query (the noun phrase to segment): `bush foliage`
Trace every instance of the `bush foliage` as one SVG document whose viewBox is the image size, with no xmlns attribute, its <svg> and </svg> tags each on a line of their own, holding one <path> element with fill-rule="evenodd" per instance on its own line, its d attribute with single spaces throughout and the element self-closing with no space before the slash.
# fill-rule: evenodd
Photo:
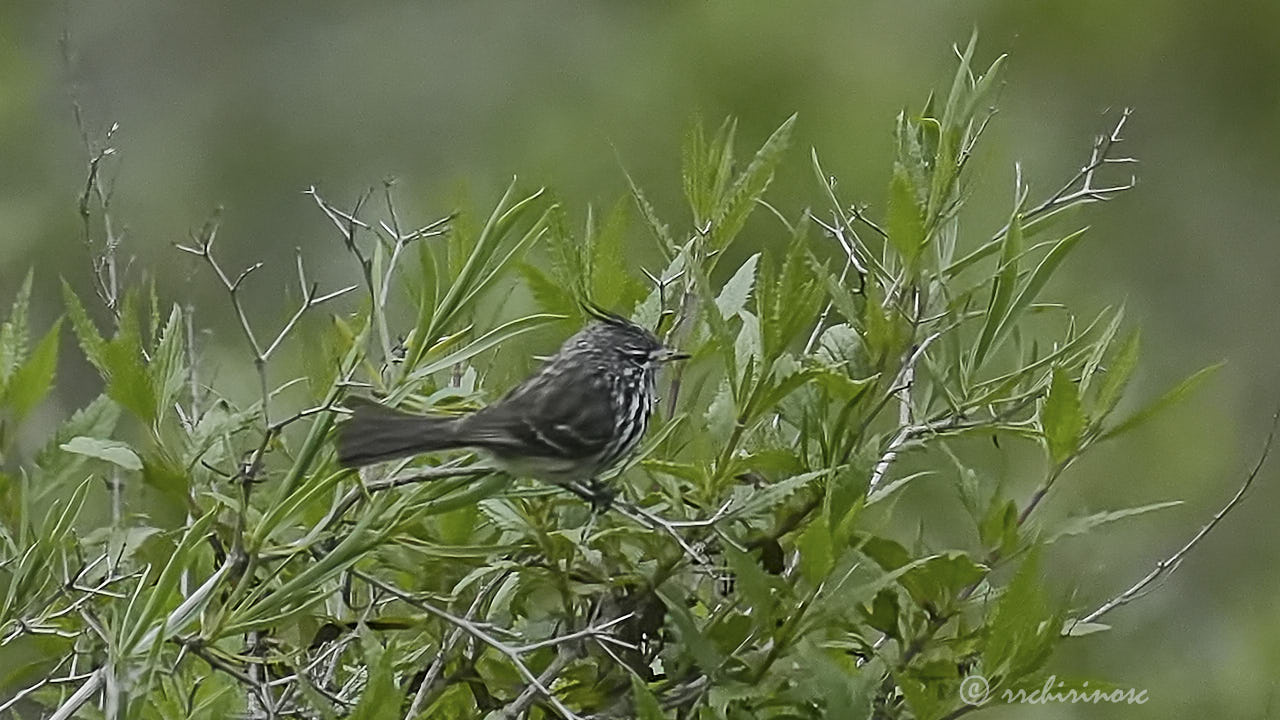
<svg viewBox="0 0 1280 720">
<path fill-rule="evenodd" d="M 1077 606 L 1042 583 L 1044 544 L 1171 503 L 1078 516 L 1059 526 L 1039 523 L 1036 511 L 1084 452 L 1125 432 L 1188 390 L 1202 373 L 1132 416 L 1115 412 L 1140 351 L 1118 308 L 1084 319 L 1044 296 L 1047 283 L 1084 236 L 1074 211 L 1131 187 L 1104 184 L 1125 115 L 1063 188 L 1037 200 L 1019 177 L 1006 224 L 994 233 L 965 225 L 968 167 L 990 118 L 1002 60 L 976 74 L 969 44 L 949 91 L 896 118 L 896 154 L 880 219 L 845 196 L 813 152 L 813 208 L 788 215 L 763 199 L 794 131 L 792 117 L 743 160 L 733 122 L 691 130 L 682 153 L 687 218 L 675 228 L 633 182 L 630 191 L 642 228 L 629 233 L 625 210 L 577 221 L 542 193 L 523 194 L 514 184 L 486 217 L 452 216 L 413 230 L 396 210 L 390 185 L 343 209 L 311 193 L 353 260 L 353 286 L 329 293 L 311 282 L 299 255 L 296 305 L 272 333 L 241 293 L 257 276 L 222 266 L 215 217 L 182 246 L 225 291 L 258 386 L 251 401 L 214 373 L 197 337 L 195 309 L 122 281 L 98 165 L 111 159 L 108 147 L 95 154 L 81 208 L 104 314 L 65 285 L 66 317 L 85 359 L 102 375 L 102 394 L 66 419 L 33 457 L 14 456 L 14 432 L 52 388 L 63 321 L 37 334 L 28 325 L 29 276 L 0 331 L 0 395 L 5 462 L 0 488 L 0 698 L 18 717 L 586 718 L 945 718 L 970 712 L 960 682 L 980 674 L 994 691 L 1041 685 L 1058 644 L 1102 629 L 1100 615 L 1140 594 L 1143 583 L 1095 609 Z M 549 348 L 581 324 L 584 298 L 631 316 L 694 357 L 662 378 L 659 414 L 639 453 L 609 474 L 619 499 L 602 514 L 564 490 L 490 472 L 480 458 L 456 451 L 356 472 L 337 467 L 330 438 L 345 396 L 359 392 L 414 411 L 459 412 L 489 403 L 533 366 L 530 348 Z M 892 508 L 906 487 L 927 476 L 954 488 L 965 530 L 939 548 Z M 1035 491 L 1018 495 L 979 462 L 994 452 L 1037 446 L 1042 459 Z M 652 237 L 662 261 L 654 272 L 636 270 L 626 244 L 641 233 Z M 540 311 L 512 317 L 512 294 L 529 293 Z M 742 236 L 749 220 L 768 241 L 756 252 Z M 988 455 L 969 452 L 969 437 L 985 441 Z"/>
</svg>

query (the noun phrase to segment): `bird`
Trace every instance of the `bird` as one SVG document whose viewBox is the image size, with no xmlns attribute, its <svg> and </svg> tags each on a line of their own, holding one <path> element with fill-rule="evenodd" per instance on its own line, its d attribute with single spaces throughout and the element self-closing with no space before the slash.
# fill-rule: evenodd
<svg viewBox="0 0 1280 720">
<path fill-rule="evenodd" d="M 340 465 L 353 468 L 435 451 L 463 448 L 477 449 L 491 457 L 498 470 L 559 485 L 582 484 L 604 491 L 595 483 L 598 476 L 632 453 L 646 431 L 657 401 L 656 374 L 665 364 L 691 356 L 667 347 L 648 329 L 593 304 L 583 305 L 591 321 L 566 341 L 537 371 L 514 387 L 499 400 L 470 414 L 458 416 L 413 414 L 394 409 L 365 398 L 350 398 L 346 403 L 353 413 L 337 430 L 337 454 Z"/>
</svg>

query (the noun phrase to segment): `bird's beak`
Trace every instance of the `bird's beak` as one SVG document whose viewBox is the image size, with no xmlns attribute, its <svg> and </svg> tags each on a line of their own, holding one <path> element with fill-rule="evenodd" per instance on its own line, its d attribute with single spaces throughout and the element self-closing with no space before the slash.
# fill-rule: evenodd
<svg viewBox="0 0 1280 720">
<path fill-rule="evenodd" d="M 688 359 L 692 356 L 688 353 L 681 352 L 668 348 L 662 348 L 655 353 L 654 360 L 660 363 L 664 363 Z"/>
</svg>

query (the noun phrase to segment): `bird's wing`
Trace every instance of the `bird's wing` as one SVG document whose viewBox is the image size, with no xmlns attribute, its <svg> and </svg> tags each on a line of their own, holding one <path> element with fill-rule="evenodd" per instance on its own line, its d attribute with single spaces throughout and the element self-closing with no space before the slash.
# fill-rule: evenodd
<svg viewBox="0 0 1280 720">
<path fill-rule="evenodd" d="M 552 457 L 586 458 L 602 453 L 614 435 L 615 416 L 607 378 L 597 373 L 569 373 L 582 380 L 568 382 L 551 368 L 546 368 L 515 388 L 504 399 L 468 417 L 465 434 L 476 440 L 476 444 L 499 454 Z"/>
</svg>

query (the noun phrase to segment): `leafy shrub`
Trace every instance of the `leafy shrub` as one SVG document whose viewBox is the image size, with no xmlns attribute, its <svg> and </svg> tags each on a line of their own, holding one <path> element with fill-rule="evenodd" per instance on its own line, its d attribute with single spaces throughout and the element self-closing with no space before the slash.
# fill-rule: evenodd
<svg viewBox="0 0 1280 720">
<path fill-rule="evenodd" d="M 34 458 L 9 458 L 0 486 L 0 683 L 18 716 L 197 717 L 634 717 L 645 718 L 955 717 L 970 710 L 960 684 L 971 673 L 989 679 L 992 691 L 1042 684 L 1052 651 L 1064 638 L 1106 629 L 1097 619 L 1138 595 L 1182 555 L 1097 609 L 1073 607 L 1041 584 L 1041 546 L 1169 503 L 1079 517 L 1058 528 L 1034 525 L 1035 512 L 1084 452 L 1125 432 L 1191 388 L 1202 373 L 1135 415 L 1114 417 L 1139 353 L 1116 308 L 1086 319 L 1043 297 L 1047 283 L 1084 236 L 1072 211 L 1132 187 L 1103 185 L 1126 115 L 1095 144 L 1090 161 L 1060 190 L 1037 202 L 1019 178 L 1006 226 L 987 236 L 963 225 L 969 163 L 987 125 L 1002 60 L 974 76 L 969 44 L 948 94 L 896 119 L 897 156 L 881 221 L 844 197 L 813 153 L 817 209 L 788 216 L 762 199 L 789 144 L 795 117 L 786 120 L 744 164 L 735 156 L 735 124 L 691 131 L 683 153 L 688 228 L 674 231 L 633 182 L 634 207 L 662 257 L 660 272 L 637 271 L 625 250 L 625 213 L 587 217 L 582 232 L 547 195 L 510 189 L 481 223 L 458 215 L 410 231 L 395 209 L 391 185 L 344 210 L 311 193 L 356 262 L 356 285 L 321 292 L 297 262 L 300 300 L 272 336 L 240 294 L 258 266 L 230 272 L 218 260 L 216 216 L 183 245 L 225 289 L 259 386 L 256 400 L 237 403 L 233 386 L 211 381 L 193 330 L 195 310 L 122 286 L 99 168 L 112 151 L 95 153 L 81 206 L 100 296 L 113 322 L 107 338 L 69 285 L 65 307 L 82 354 L 102 376 L 103 393 L 64 422 Z M 440 453 L 358 473 L 337 467 L 330 439 L 344 397 L 356 391 L 408 409 L 456 412 L 484 405 L 531 368 L 528 348 L 549 348 L 581 323 L 583 298 L 631 315 L 695 357 L 662 378 L 660 414 L 638 453 L 609 475 L 621 494 L 601 515 L 567 491 L 493 473 L 468 453 Z M 34 342 L 27 321 L 29 276 L 0 332 L 4 443 L 52 387 L 61 320 Z M 909 539 L 914 521 L 891 511 L 905 486 L 930 474 L 954 485 L 970 532 L 942 549 Z M 1030 497 L 1016 497 L 972 459 L 966 436 L 1041 448 L 1041 481 Z M 526 288 L 540 312 L 513 317 L 503 300 Z M 772 239 L 755 253 L 739 238 L 749 218 Z M 908 454 L 923 471 L 902 472 Z"/>
</svg>

